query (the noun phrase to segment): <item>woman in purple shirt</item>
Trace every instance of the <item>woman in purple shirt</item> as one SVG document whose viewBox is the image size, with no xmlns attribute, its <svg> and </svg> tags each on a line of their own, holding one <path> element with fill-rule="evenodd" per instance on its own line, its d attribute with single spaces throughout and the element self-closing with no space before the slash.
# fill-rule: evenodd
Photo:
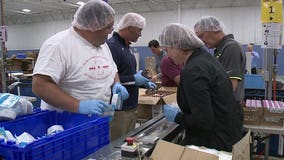
<svg viewBox="0 0 284 160">
<path fill-rule="evenodd" d="M 179 84 L 180 80 L 180 74 L 183 67 L 183 64 L 175 64 L 173 60 L 168 56 L 165 56 L 162 60 L 160 65 L 161 71 L 161 85 L 164 86 L 171 87 L 175 87 Z"/>
</svg>

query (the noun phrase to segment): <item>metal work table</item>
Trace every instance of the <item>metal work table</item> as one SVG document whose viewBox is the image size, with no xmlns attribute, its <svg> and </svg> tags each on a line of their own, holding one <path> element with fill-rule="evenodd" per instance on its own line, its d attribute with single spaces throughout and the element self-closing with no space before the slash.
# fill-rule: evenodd
<svg viewBox="0 0 284 160">
<path fill-rule="evenodd" d="M 258 133 L 271 134 L 275 134 L 284 135 L 284 127 L 276 126 L 269 126 L 257 125 L 259 126 L 251 125 L 243 125 L 244 129 L 247 130 L 251 129 L 252 136 L 254 136 L 254 133 Z M 264 159 L 267 160 L 269 159 L 269 139 L 268 137 L 265 141 L 265 152 Z M 279 154 L 283 155 L 283 146 L 280 144 L 284 144 L 283 143 L 283 138 L 280 138 L 280 141 L 282 141 L 282 143 L 279 144 L 278 153 L 281 153 Z M 251 151 L 252 153 L 252 149 L 251 147 Z"/>
<path fill-rule="evenodd" d="M 266 126 L 258 125 L 260 126 L 250 125 L 244 125 L 244 128 L 249 129 L 252 131 L 250 132 L 258 133 L 273 134 L 283 134 L 284 136 L 284 129 L 283 127 L 271 126 Z"/>
<path fill-rule="evenodd" d="M 106 146 L 91 154 L 85 158 L 83 159 L 88 160 L 118 160 L 122 159 L 121 154 L 120 146 L 123 144 L 126 137 L 134 137 L 138 139 L 142 137 L 151 135 L 156 134 L 154 135 L 160 138 L 158 139 L 163 139 L 169 141 L 173 139 L 180 133 L 182 129 L 175 123 L 168 123 L 164 117 L 163 115 L 159 115 L 148 121 L 141 126 L 130 132 L 126 135 L 112 142 Z M 142 145 L 141 146 L 141 155 L 142 157 L 149 156 L 154 148 L 155 144 L 144 144 Z"/>
</svg>

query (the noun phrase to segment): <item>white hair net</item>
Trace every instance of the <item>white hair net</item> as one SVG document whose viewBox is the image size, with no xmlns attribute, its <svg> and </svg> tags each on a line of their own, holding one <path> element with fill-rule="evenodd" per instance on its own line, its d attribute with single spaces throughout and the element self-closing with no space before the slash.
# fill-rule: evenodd
<svg viewBox="0 0 284 160">
<path fill-rule="evenodd" d="M 219 21 L 216 17 L 210 16 L 206 16 L 202 17 L 195 25 L 194 28 L 195 32 L 210 31 L 223 31 L 225 27 L 222 21 Z"/>
<path fill-rule="evenodd" d="M 177 23 L 171 23 L 169 24 L 168 24 L 164 27 L 162 32 L 160 36 L 159 37 L 160 43 L 161 41 L 161 46 L 166 47 L 170 47 L 177 48 L 185 50 L 193 50 L 197 48 L 200 48 L 204 46 L 204 43 L 198 38 L 194 32 L 190 30 L 187 26 Z"/>
<path fill-rule="evenodd" d="M 113 9 L 110 5 L 105 2 L 101 0 L 90 0 L 79 8 L 74 15 L 74 19 L 71 25 L 80 29 L 94 31 L 99 30 L 105 27 L 111 23 L 113 20 L 114 22 L 115 13 Z"/>
<path fill-rule="evenodd" d="M 145 27 L 146 23 L 146 21 L 144 17 L 136 13 L 128 13 L 124 15 L 121 19 L 117 25 L 118 30 L 120 30 L 130 26 L 135 27 L 142 29 Z"/>
</svg>

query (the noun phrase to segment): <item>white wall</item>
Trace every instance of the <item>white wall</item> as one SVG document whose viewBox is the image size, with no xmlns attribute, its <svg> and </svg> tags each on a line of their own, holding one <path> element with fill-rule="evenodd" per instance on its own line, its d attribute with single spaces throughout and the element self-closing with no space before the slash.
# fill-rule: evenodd
<svg viewBox="0 0 284 160">
<path fill-rule="evenodd" d="M 23 25 L 18 25 L 8 26 L 8 39 L 7 46 L 8 50 L 16 50 L 35 49 L 39 49 L 45 39 L 56 33 L 69 27 L 70 23 L 70 21 L 55 21 L 53 22 L 42 23 L 38 23 Z"/>
<path fill-rule="evenodd" d="M 217 17 L 224 22 L 225 26 L 226 26 L 225 31 L 227 33 L 233 33 L 236 39 L 241 43 L 246 44 L 252 42 L 259 44 L 261 43 L 261 34 L 260 7 L 243 7 L 239 8 L 224 8 L 204 9 L 186 10 L 182 10 L 180 19 L 182 23 L 189 26 L 193 28 L 194 24 L 200 17 L 208 15 L 212 15 Z M 8 26 L 8 41 L 7 46 L 8 50 L 38 49 L 44 41 L 46 39 L 57 32 L 65 29 L 69 27 L 71 21 L 65 20 L 67 21 L 62 21 L 39 23 L 24 25 L 20 25 Z M 145 29 L 143 30 L 142 35 L 143 35 L 134 46 L 147 46 L 149 40 L 153 39 L 157 39 L 164 25 L 168 23 L 178 22 L 178 10 L 174 11 L 162 12 L 148 13 L 144 13 L 140 14 L 146 18 L 147 24 Z M 116 20 L 119 20 L 122 15 L 118 15 Z"/>
</svg>

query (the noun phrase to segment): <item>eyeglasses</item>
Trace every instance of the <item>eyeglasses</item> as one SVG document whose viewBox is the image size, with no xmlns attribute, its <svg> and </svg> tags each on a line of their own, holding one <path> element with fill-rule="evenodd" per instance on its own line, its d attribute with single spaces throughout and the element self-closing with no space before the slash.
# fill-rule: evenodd
<svg viewBox="0 0 284 160">
<path fill-rule="evenodd" d="M 105 28 L 105 29 L 112 30 L 114 30 L 114 27 L 112 26 L 108 26 L 106 27 Z"/>
<path fill-rule="evenodd" d="M 129 30 L 130 29 L 135 33 L 138 35 L 141 35 L 142 33 L 142 29 L 137 27 L 129 26 Z"/>
<path fill-rule="evenodd" d="M 196 34 L 201 40 L 203 38 L 206 33 L 207 32 L 196 32 Z"/>
</svg>

